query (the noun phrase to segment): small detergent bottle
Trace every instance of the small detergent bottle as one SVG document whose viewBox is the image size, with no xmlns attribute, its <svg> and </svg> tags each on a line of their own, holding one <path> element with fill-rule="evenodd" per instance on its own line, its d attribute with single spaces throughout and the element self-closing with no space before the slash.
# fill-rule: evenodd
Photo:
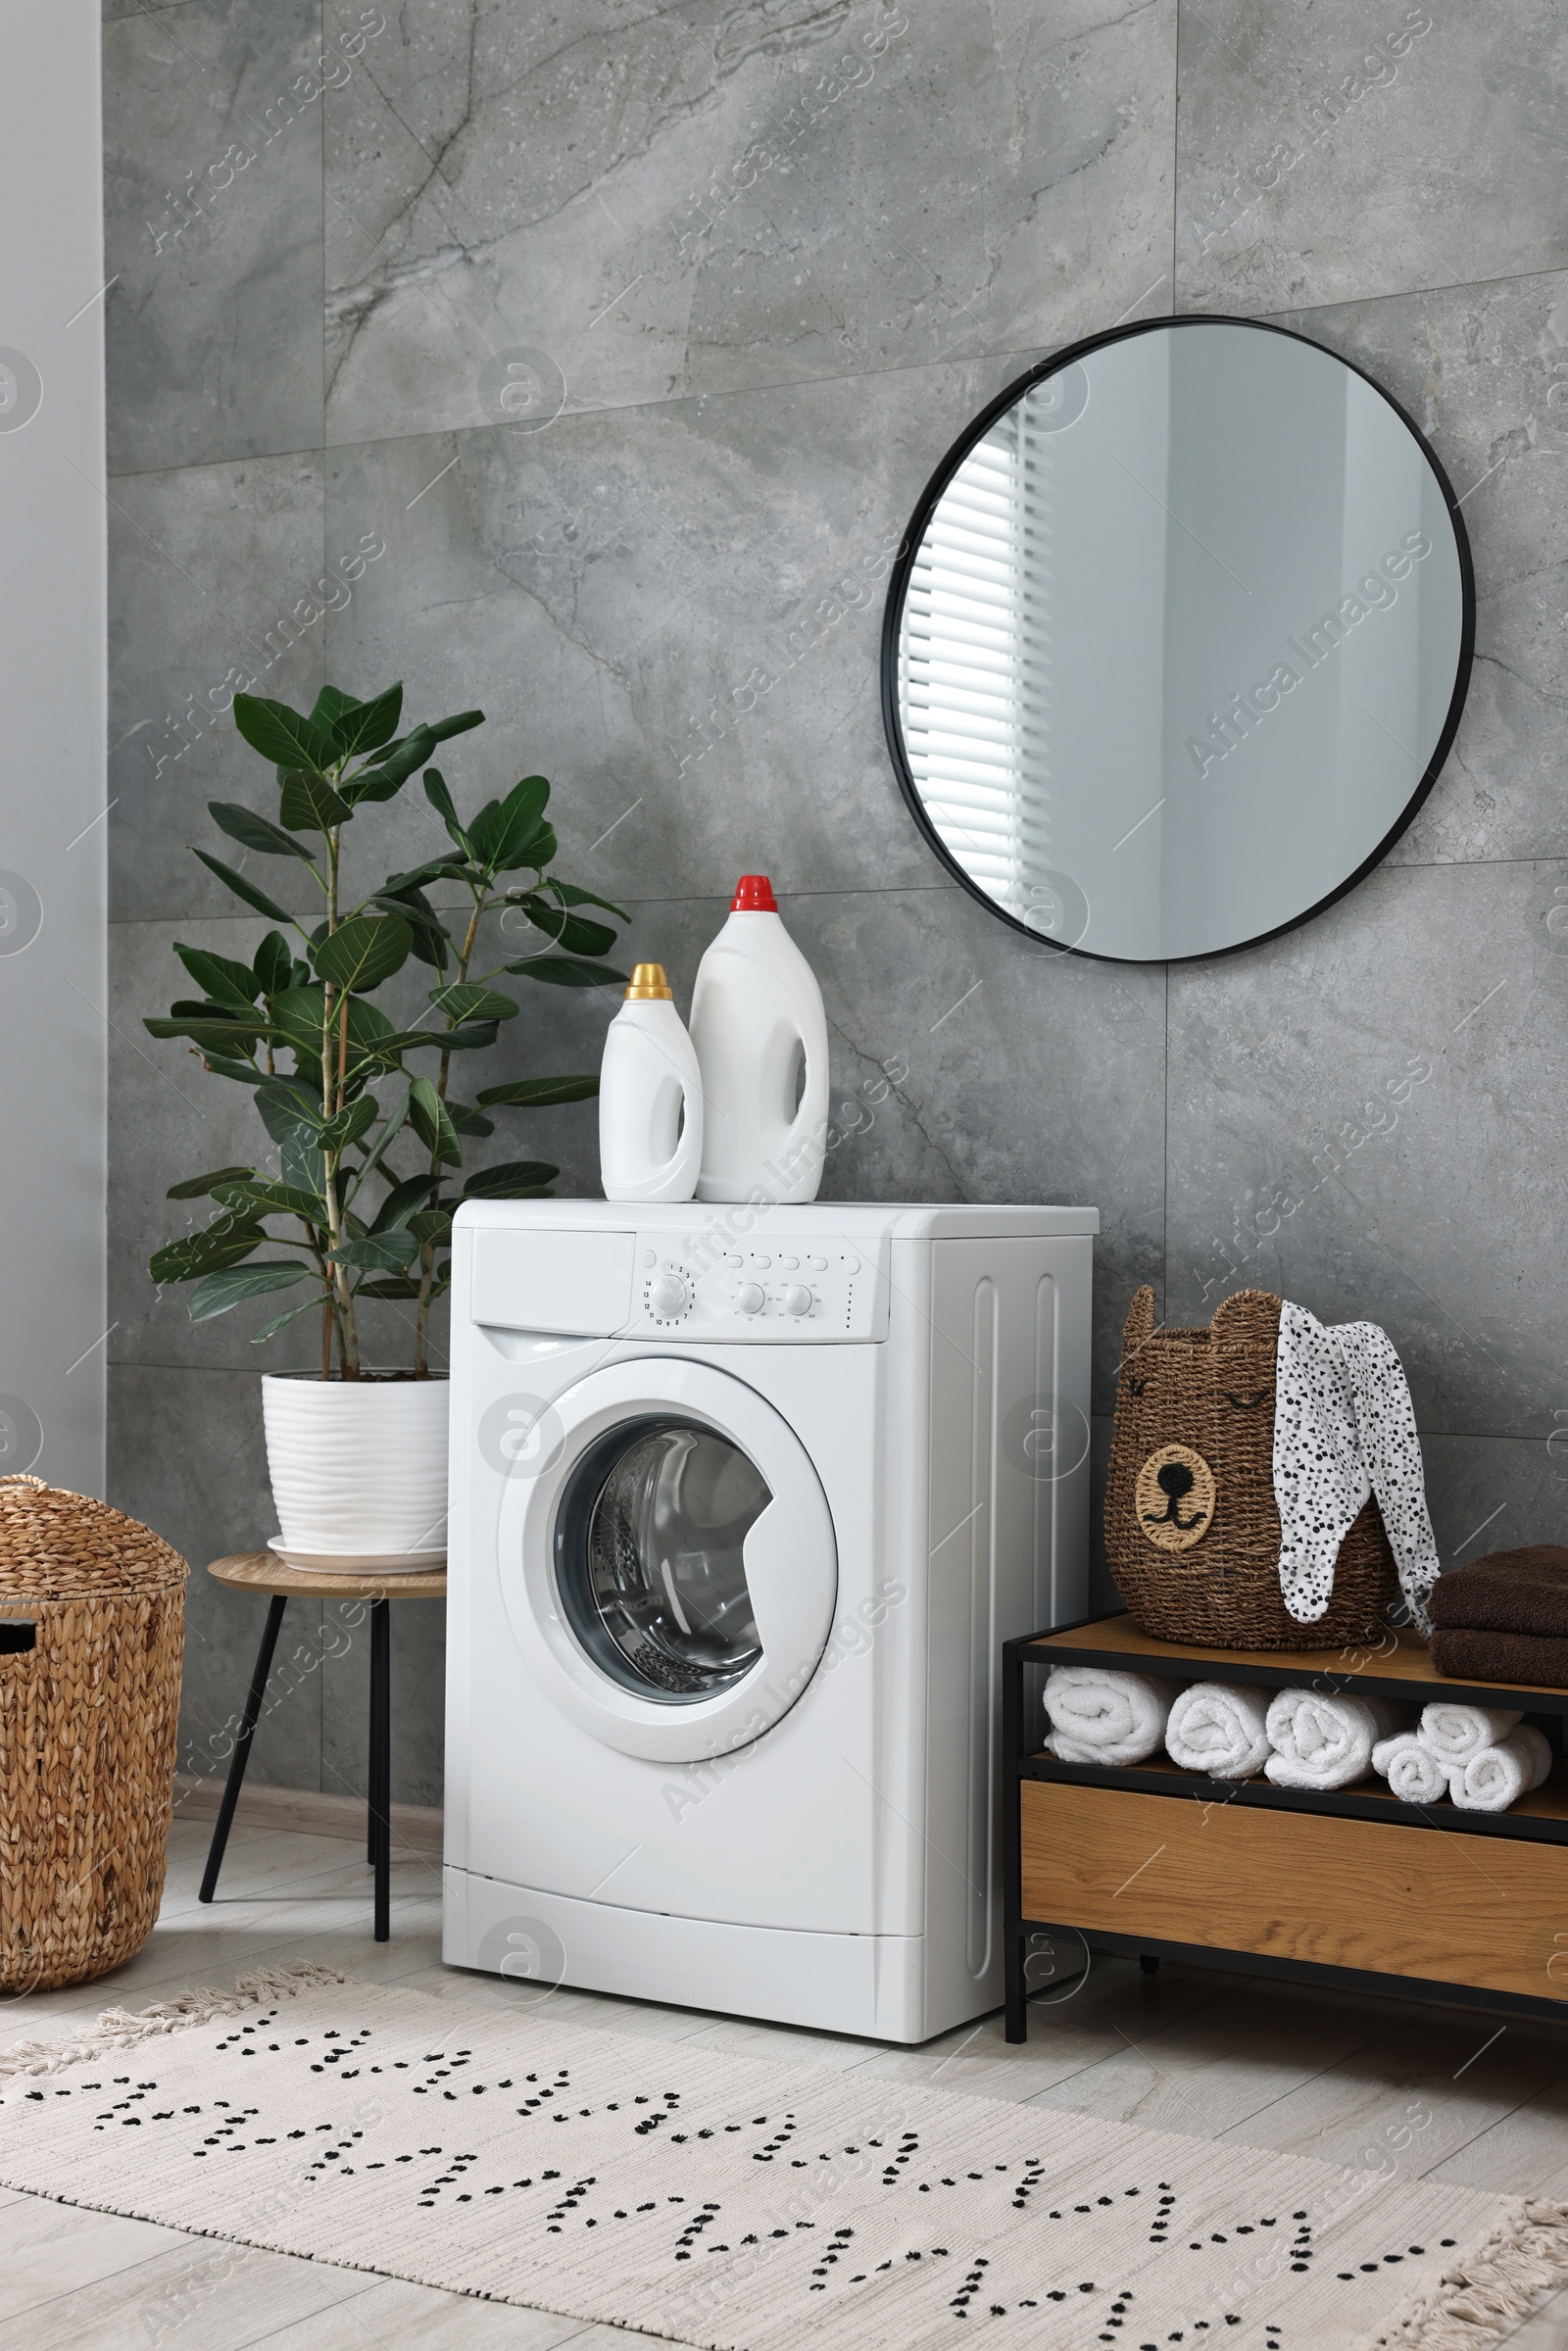
<svg viewBox="0 0 1568 2351">
<path fill-rule="evenodd" d="M 602 1063 L 599 1108 L 602 1182 L 609 1200 L 684 1201 L 693 1198 L 702 1156 L 704 1133 L 703 1097 L 697 1056 L 690 1037 L 676 1012 L 663 967 L 657 963 L 637 963 L 622 1006 L 608 1030 Z"/>
<path fill-rule="evenodd" d="M 815 976 L 781 921 L 767 876 L 747 874 L 739 883 L 728 920 L 701 960 L 693 995 L 691 1025 L 705 1098 L 704 1145 L 696 1197 L 708 1201 L 740 1201 L 757 1194 L 781 1204 L 813 1200 L 821 1181 L 828 1106 L 828 1051 L 825 1012 Z"/>
</svg>

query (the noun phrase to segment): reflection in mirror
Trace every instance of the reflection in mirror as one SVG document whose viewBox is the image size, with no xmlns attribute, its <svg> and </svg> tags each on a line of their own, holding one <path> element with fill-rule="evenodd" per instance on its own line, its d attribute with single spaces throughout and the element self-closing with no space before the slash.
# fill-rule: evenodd
<svg viewBox="0 0 1568 2351">
<path fill-rule="evenodd" d="M 1013 389 L 960 443 L 923 501 L 891 590 L 884 680 L 890 739 L 905 789 L 934 846 L 968 887 L 1028 932 L 1066 949 L 1140 962 L 1221 953 L 1298 922 L 1357 880 L 1415 812 L 1452 738 L 1468 675 L 1474 614 L 1467 547 L 1448 485 L 1417 432 L 1383 393 L 1334 355 L 1284 331 L 1229 321 L 1184 319 L 1114 334 Z"/>
</svg>

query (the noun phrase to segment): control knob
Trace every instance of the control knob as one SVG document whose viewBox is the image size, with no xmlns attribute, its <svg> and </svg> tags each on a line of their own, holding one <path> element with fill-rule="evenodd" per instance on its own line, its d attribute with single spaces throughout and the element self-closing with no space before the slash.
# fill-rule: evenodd
<svg viewBox="0 0 1568 2351">
<path fill-rule="evenodd" d="M 762 1288 L 755 1283 L 747 1283 L 740 1286 L 736 1295 L 736 1305 L 743 1314 L 754 1316 L 761 1312 L 765 1304 L 765 1294 Z"/>
<path fill-rule="evenodd" d="M 653 1313 L 659 1318 L 672 1320 L 685 1313 L 692 1303 L 692 1294 L 687 1281 L 675 1273 L 665 1272 L 658 1276 L 649 1287 L 649 1302 Z"/>
<path fill-rule="evenodd" d="M 792 1316 L 804 1316 L 809 1312 L 812 1302 L 812 1293 L 803 1285 L 792 1285 L 784 1293 L 783 1303 L 786 1313 Z"/>
</svg>

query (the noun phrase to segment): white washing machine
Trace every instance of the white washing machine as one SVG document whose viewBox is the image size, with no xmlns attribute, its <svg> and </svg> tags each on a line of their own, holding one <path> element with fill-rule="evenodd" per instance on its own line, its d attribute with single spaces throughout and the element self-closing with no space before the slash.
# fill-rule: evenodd
<svg viewBox="0 0 1568 2351">
<path fill-rule="evenodd" d="M 913 2043 L 1001 2001 L 999 1646 L 1005 1638 L 1086 1613 L 1092 1209 L 968 1206 L 637 1204 L 554 1200 L 465 1204 L 454 1231 L 444 1955 L 449 1964 Z"/>
</svg>

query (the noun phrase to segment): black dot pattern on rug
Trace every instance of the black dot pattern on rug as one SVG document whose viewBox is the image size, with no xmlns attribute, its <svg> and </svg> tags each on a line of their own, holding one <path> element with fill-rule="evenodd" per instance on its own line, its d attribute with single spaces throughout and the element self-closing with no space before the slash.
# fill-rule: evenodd
<svg viewBox="0 0 1568 2351">
<path fill-rule="evenodd" d="M 662 2080 L 659 2043 L 608 2067 L 592 2053 L 545 2059 L 570 2036 L 537 2037 L 541 2061 L 529 2064 L 514 2032 L 502 2064 L 471 2031 L 466 2043 L 388 2042 L 352 2013 L 291 2029 L 303 2012 L 267 2009 L 207 2029 L 200 2074 L 170 2064 L 177 2037 L 148 2043 L 123 2075 L 76 2067 L 61 2079 L 0 2081 L 0 2131 L 12 2116 L 79 2117 L 84 2138 L 135 2131 L 136 2174 L 175 2166 L 194 2181 L 223 2174 L 260 2209 L 280 2193 L 289 2212 L 402 2214 L 413 2241 L 515 2245 L 583 2278 L 604 2244 L 673 2296 L 662 2316 L 678 2339 L 733 2339 L 726 2298 L 760 2277 L 772 2314 L 799 2313 L 805 2341 L 828 2343 L 836 2326 L 859 2338 L 890 2293 L 919 2321 L 909 2331 L 936 2348 L 996 2327 L 1000 2345 L 1088 2345 L 1191 2346 L 1224 2339 L 1239 2351 L 1318 2351 L 1311 2331 L 1293 2317 L 1293 2292 L 1367 2294 L 1370 2280 L 1387 2280 L 1369 2318 L 1397 2309 L 1404 2277 L 1455 2250 L 1453 2235 L 1373 2243 L 1358 2224 L 1352 2259 L 1332 2202 L 1268 2209 L 1105 2159 L 1078 2176 L 1048 2139 L 1001 2157 L 976 2126 L 957 2131 L 910 2097 L 886 2096 L 879 2125 L 847 2131 L 825 2131 L 792 2072 L 784 2099 L 730 2086 L 716 2063 L 705 2087 Z M 1130 2284 L 1122 2263 L 1136 2246 L 1146 2267 Z"/>
</svg>

